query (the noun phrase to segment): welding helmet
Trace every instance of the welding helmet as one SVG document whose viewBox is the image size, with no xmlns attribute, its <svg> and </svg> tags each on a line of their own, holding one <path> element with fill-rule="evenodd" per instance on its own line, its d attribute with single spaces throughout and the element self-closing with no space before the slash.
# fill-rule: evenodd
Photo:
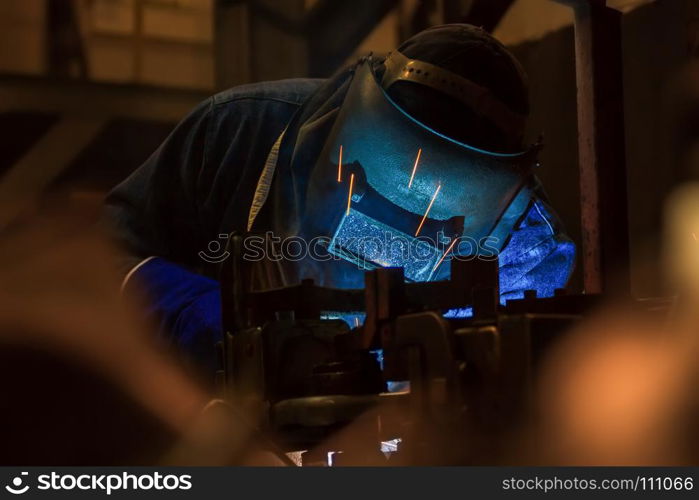
<svg viewBox="0 0 699 500">
<path fill-rule="evenodd" d="M 408 114 L 386 92 L 387 80 L 416 79 L 447 94 L 470 100 L 474 108 L 487 112 L 501 127 L 517 127 L 519 118 L 485 89 L 464 78 L 430 64 L 408 58 L 398 51 L 388 57 L 382 66 L 367 58 L 358 64 L 344 100 L 307 184 L 305 209 L 301 226 L 306 237 L 327 237 L 327 250 L 337 258 L 353 263 L 360 269 L 383 267 L 403 267 L 408 281 L 422 281 L 445 278 L 445 264 L 454 255 L 482 255 L 493 258 L 502 248 L 516 219 L 503 217 L 514 202 L 528 203 L 527 181 L 539 147 L 533 146 L 521 151 L 502 153 L 487 151 L 447 136 Z M 380 67 L 384 73 L 380 78 L 376 69 Z"/>
</svg>

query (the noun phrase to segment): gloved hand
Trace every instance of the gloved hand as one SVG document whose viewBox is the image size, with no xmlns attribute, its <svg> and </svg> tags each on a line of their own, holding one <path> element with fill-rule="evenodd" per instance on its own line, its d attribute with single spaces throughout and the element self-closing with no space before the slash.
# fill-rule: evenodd
<svg viewBox="0 0 699 500">
<path fill-rule="evenodd" d="M 163 337 L 175 345 L 185 358 L 194 362 L 196 366 L 212 376 L 217 368 L 217 360 L 215 343 L 222 339 L 221 305 L 219 283 L 215 280 L 192 272 L 162 258 L 154 257 L 141 264 L 130 276 L 123 289 L 125 294 L 133 293 L 135 286 L 145 291 L 147 300 L 147 312 L 156 322 Z"/>
</svg>

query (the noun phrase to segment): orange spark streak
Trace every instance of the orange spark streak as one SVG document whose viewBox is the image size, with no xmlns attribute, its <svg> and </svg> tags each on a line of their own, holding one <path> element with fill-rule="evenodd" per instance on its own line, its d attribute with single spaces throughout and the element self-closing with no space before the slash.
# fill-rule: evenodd
<svg viewBox="0 0 699 500">
<path fill-rule="evenodd" d="M 435 192 L 419 225 L 415 234 L 417 237 L 422 228 L 426 219 L 441 188 L 441 184 L 439 184 Z"/>
<path fill-rule="evenodd" d="M 340 145 L 339 153 L 338 168 L 338 172 L 337 183 L 341 182 L 342 168 L 342 161 L 343 147 L 344 146 Z"/>
<path fill-rule="evenodd" d="M 416 171 L 419 161 L 421 154 L 421 148 L 419 148 L 418 151 L 412 171 L 408 187 L 410 189 L 412 185 Z"/>
<path fill-rule="evenodd" d="M 458 238 L 454 238 L 447 249 L 442 256 L 438 262 L 431 271 L 433 272 L 441 265 L 445 258 L 449 253 L 452 249 Z"/>
<path fill-rule="evenodd" d="M 350 179 L 350 184 L 347 203 L 346 215 L 349 215 L 353 188 L 354 175 L 352 172 Z"/>
</svg>

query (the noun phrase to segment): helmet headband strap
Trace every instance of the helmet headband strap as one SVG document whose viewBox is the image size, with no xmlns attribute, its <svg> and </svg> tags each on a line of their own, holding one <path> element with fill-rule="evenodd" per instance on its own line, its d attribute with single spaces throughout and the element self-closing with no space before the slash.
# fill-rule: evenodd
<svg viewBox="0 0 699 500">
<path fill-rule="evenodd" d="M 435 65 L 414 59 L 410 59 L 397 50 L 388 54 L 384 62 L 385 70 L 382 80 L 382 87 L 387 90 L 391 86 L 398 81 L 408 81 L 429 87 L 453 98 L 464 104 L 476 113 L 492 123 L 508 136 L 513 137 L 521 136 L 524 129 L 526 118 L 522 115 L 511 110 L 488 89 L 477 84 L 468 79 Z"/>
</svg>

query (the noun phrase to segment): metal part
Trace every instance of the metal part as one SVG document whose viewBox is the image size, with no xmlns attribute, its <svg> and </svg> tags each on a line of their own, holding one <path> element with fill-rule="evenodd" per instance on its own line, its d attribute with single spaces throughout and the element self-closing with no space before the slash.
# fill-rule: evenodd
<svg viewBox="0 0 699 500">
<path fill-rule="evenodd" d="M 621 36 L 621 12 L 608 7 L 605 0 L 555 0 L 573 6 L 575 13 L 575 53 L 576 57 L 580 182 L 584 289 L 586 293 L 618 291 L 628 293 L 630 288 L 627 183 L 625 156 L 625 141 L 623 85 L 623 60 Z"/>
<path fill-rule="evenodd" d="M 501 435 L 526 420 L 536 364 L 548 345 L 589 308 L 591 297 L 564 296 L 537 300 L 532 294 L 503 308 L 498 301 L 498 261 L 452 259 L 450 281 L 417 283 L 405 282 L 402 268 L 381 268 L 366 272 L 364 290 L 341 290 L 318 287 L 310 279 L 290 287 L 261 291 L 248 291 L 245 276 L 250 270 L 242 260 L 241 238 L 234 235 L 229 246 L 232 256 L 229 272 L 222 274 L 224 309 L 236 314 L 223 314 L 226 330 L 224 396 L 262 429 L 274 436 L 283 450 L 316 450 L 306 457 L 309 464 L 319 462 L 326 452 L 343 451 L 341 463 L 366 463 L 362 456 L 378 460 L 380 441 L 401 438 L 400 455 L 410 463 L 430 463 L 435 452 L 450 463 L 467 463 L 474 448 L 466 445 L 492 435 Z M 332 437 L 346 426 L 362 422 L 364 443 L 334 442 Z M 322 319 L 329 312 L 366 312 L 364 325 L 353 328 L 340 319 Z M 453 320 L 442 317 L 445 311 L 473 305 L 474 318 Z M 408 382 L 408 392 L 386 393 L 388 382 Z M 533 313 L 543 303 L 549 312 Z M 382 351 L 382 368 L 375 351 Z"/>
</svg>

